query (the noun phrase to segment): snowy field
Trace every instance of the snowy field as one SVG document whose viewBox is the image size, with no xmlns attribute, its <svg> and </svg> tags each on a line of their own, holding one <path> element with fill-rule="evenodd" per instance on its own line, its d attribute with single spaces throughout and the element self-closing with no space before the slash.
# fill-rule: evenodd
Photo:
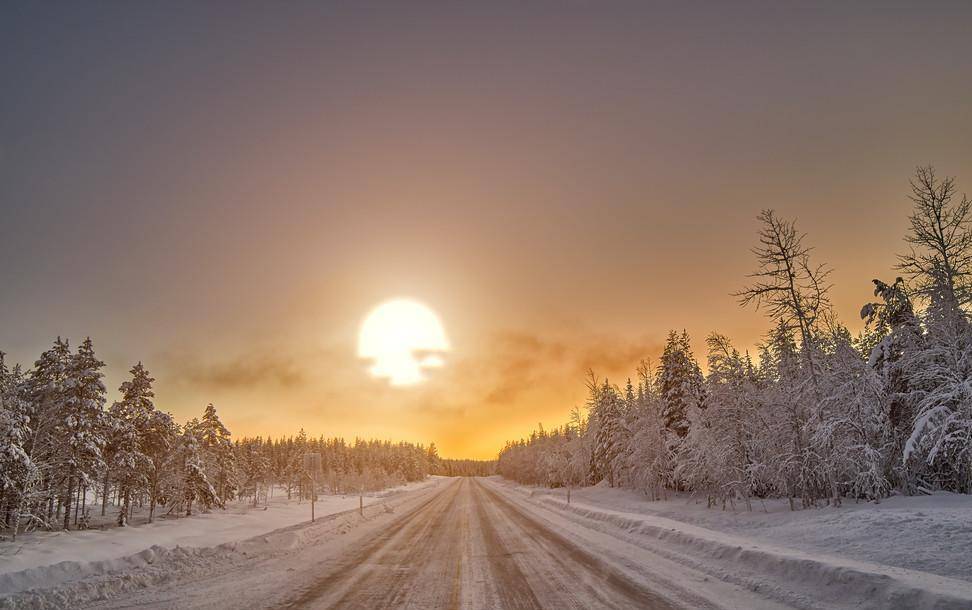
<svg viewBox="0 0 972 610">
<path fill-rule="evenodd" d="M 113 527 L 75 531 L 36 532 L 20 535 L 14 543 L 8 539 L 0 543 L 0 595 L 40 587 L 46 588 L 85 577 L 124 569 L 129 564 L 135 565 L 144 563 L 146 557 L 160 549 L 217 547 L 310 521 L 311 505 L 309 501 L 288 500 L 285 491 L 277 489 L 268 504 L 254 508 L 251 501 L 231 501 L 225 510 L 216 509 L 186 517 L 157 517 L 152 524 L 144 523 L 123 528 Z M 320 495 L 315 505 L 315 516 L 320 518 L 356 509 L 360 503 L 357 495 Z M 440 477 L 431 477 L 422 481 L 363 495 L 363 503 L 368 506 L 384 498 L 406 491 L 413 491 L 434 485 Z M 109 508 L 107 517 L 109 522 L 118 509 Z M 93 514 L 101 514 L 99 505 L 89 507 Z M 134 522 L 139 524 L 142 516 L 137 514 Z"/>
</svg>

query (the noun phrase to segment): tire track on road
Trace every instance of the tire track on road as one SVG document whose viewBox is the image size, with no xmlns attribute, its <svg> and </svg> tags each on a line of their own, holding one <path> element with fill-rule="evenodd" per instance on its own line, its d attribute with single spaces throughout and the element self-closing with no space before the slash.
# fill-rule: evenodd
<svg viewBox="0 0 972 610">
<path fill-rule="evenodd" d="M 531 610 L 543 608 L 523 573 L 514 560 L 512 554 L 500 538 L 485 508 L 486 501 L 479 481 L 473 481 L 472 486 L 475 508 L 486 548 L 486 554 L 489 560 L 489 568 L 494 578 L 494 582 L 503 608 L 513 610 Z"/>
<path fill-rule="evenodd" d="M 343 591 L 344 595 L 329 607 L 342 604 L 353 607 L 350 597 L 355 591 L 363 592 L 367 590 L 356 586 L 375 572 L 374 565 L 380 557 L 400 548 L 416 548 L 415 542 L 421 542 L 438 515 L 453 505 L 463 481 L 458 480 L 387 527 L 384 531 L 374 537 L 335 570 L 315 582 L 295 599 L 281 606 L 288 608 L 314 607 L 322 604 L 323 598 L 332 597 L 335 591 Z M 398 592 L 409 574 L 400 569 L 392 578 L 392 582 L 382 587 L 384 591 Z M 414 544 L 398 544 L 403 538 L 406 538 Z M 363 606 L 369 608 L 383 606 Z"/>
<path fill-rule="evenodd" d="M 633 607 L 649 609 L 666 610 L 673 608 L 673 604 L 655 592 L 634 581 L 563 536 L 553 531 L 524 512 L 500 494 L 477 481 L 475 485 L 479 486 L 487 497 L 535 543 L 538 550 L 542 549 L 565 571 L 577 572 L 577 568 L 581 568 L 586 575 L 605 584 L 600 590 L 616 594 L 622 604 L 615 607 Z M 612 607 L 618 603 L 604 599 L 599 591 L 591 590 L 600 602 Z M 584 574 L 575 574 L 582 583 Z"/>
</svg>

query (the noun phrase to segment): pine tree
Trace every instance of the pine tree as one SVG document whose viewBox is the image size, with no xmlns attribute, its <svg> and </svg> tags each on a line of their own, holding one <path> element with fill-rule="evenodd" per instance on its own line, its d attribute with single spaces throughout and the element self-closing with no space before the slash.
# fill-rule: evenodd
<svg viewBox="0 0 972 610">
<path fill-rule="evenodd" d="M 426 472 L 433 474 L 438 474 L 441 466 L 441 461 L 434 442 L 431 442 L 427 450 L 427 463 Z"/>
<path fill-rule="evenodd" d="M 91 338 L 86 338 L 68 364 L 64 384 L 65 429 L 68 453 L 67 474 L 63 504 L 65 509 L 64 520 L 64 530 L 69 528 L 73 495 L 75 484 L 87 486 L 93 482 L 95 474 L 103 469 L 101 450 L 104 445 L 103 430 L 103 409 L 106 398 L 106 389 L 102 381 L 104 364 L 95 355 Z"/>
<path fill-rule="evenodd" d="M 906 363 L 910 370 L 911 392 L 909 398 L 914 406 L 915 415 L 911 433 L 905 444 L 902 457 L 908 476 L 908 491 L 948 489 L 965 493 L 972 493 L 972 332 L 966 319 L 953 316 L 937 316 L 933 314 L 926 316 L 927 331 L 924 349 L 913 354 Z"/>
<path fill-rule="evenodd" d="M 191 517 L 193 502 L 201 502 L 206 509 L 221 504 L 221 500 L 208 478 L 203 464 L 202 453 L 199 440 L 193 430 L 187 426 L 183 432 L 180 450 L 182 461 L 181 499 L 185 508 L 185 515 Z"/>
<path fill-rule="evenodd" d="M 20 517 L 23 510 L 22 502 L 24 490 L 20 489 L 20 483 L 33 477 L 36 467 L 24 448 L 30 429 L 30 422 L 27 402 L 24 395 L 24 377 L 18 365 L 12 371 L 7 368 L 4 358 L 5 354 L 0 350 L 0 504 L 5 508 L 0 523 L 11 529 L 14 541 L 18 533 Z"/>
<path fill-rule="evenodd" d="M 647 362 L 643 362 L 639 368 L 639 392 L 637 409 L 629 413 L 630 422 L 629 426 L 631 437 L 624 457 L 628 470 L 628 482 L 654 500 L 663 499 L 673 482 L 673 440 L 674 434 L 665 426 L 662 415 L 664 409 L 662 400 L 657 390 L 656 377 Z"/>
<path fill-rule="evenodd" d="M 914 309 L 903 279 L 899 277 L 893 284 L 887 284 L 877 279 L 873 280 L 875 286 L 874 295 L 881 298 L 880 302 L 866 304 L 862 309 L 861 316 L 867 324 L 863 338 L 862 350 L 869 355 L 867 363 L 882 380 L 883 411 L 887 414 L 890 442 L 886 478 L 904 490 L 910 486 L 908 474 L 901 459 L 907 439 L 911 436 L 917 405 L 913 391 L 912 373 L 914 369 L 915 359 L 924 348 L 925 342 L 923 330 Z"/>
<path fill-rule="evenodd" d="M 611 487 L 615 486 L 620 477 L 622 465 L 619 459 L 627 442 L 627 431 L 624 425 L 625 410 L 623 401 L 617 389 L 609 384 L 606 378 L 602 385 L 592 392 L 593 403 L 590 416 L 595 430 L 591 469 L 594 482 L 604 477 Z"/>
<path fill-rule="evenodd" d="M 172 464 L 176 459 L 175 450 L 178 439 L 178 430 L 176 425 L 169 414 L 153 409 L 141 432 L 141 450 L 148 460 L 148 468 L 146 476 L 147 491 L 150 507 L 148 521 L 153 522 L 156 505 L 165 499 L 166 495 L 165 490 L 170 483 L 167 478 L 170 474 Z"/>
<path fill-rule="evenodd" d="M 215 407 L 210 403 L 206 408 L 203 417 L 194 428 L 194 432 L 198 437 L 203 458 L 211 480 L 215 480 L 217 493 L 221 503 L 231 499 L 235 491 L 235 482 L 233 476 L 235 469 L 233 446 L 230 432 L 223 424 L 216 413 Z"/>
<path fill-rule="evenodd" d="M 58 337 L 51 348 L 43 352 L 28 375 L 26 383 L 27 417 L 30 423 L 23 448 L 34 467 L 26 472 L 24 477 L 19 483 L 20 504 L 46 505 L 46 510 L 40 507 L 35 508 L 30 517 L 34 521 L 48 527 L 53 526 L 55 488 L 63 483 L 68 456 L 68 452 L 63 441 L 66 437 L 64 408 L 66 371 L 71 354 L 67 341 Z"/>
<path fill-rule="evenodd" d="M 706 396 L 705 409 L 695 408 L 690 412 L 691 427 L 678 455 L 678 477 L 697 492 L 706 491 L 711 505 L 720 500 L 724 508 L 727 501 L 741 500 L 751 509 L 750 498 L 761 470 L 760 458 L 756 439 L 759 426 L 757 392 L 754 372 L 751 365 L 731 344 L 727 337 L 713 332 L 707 339 L 709 373 L 706 379 Z"/>
<path fill-rule="evenodd" d="M 108 442 L 111 448 L 111 464 L 106 466 L 106 483 L 108 479 L 107 472 L 114 472 L 116 480 L 121 489 L 122 508 L 119 514 L 119 525 L 125 525 L 130 509 L 130 501 L 133 494 L 145 488 L 147 484 L 147 475 L 151 467 L 150 458 L 143 452 L 145 440 L 154 411 L 152 384 L 154 380 L 139 361 L 130 371 L 131 379 L 122 383 L 119 389 L 122 399 L 111 406 L 109 416 L 111 433 Z"/>
<path fill-rule="evenodd" d="M 825 392 L 812 440 L 823 459 L 830 480 L 832 501 L 838 505 L 842 495 L 848 494 L 855 498 L 878 501 L 890 493 L 892 465 L 896 453 L 893 449 L 893 432 L 889 421 L 888 400 L 885 393 L 887 387 L 878 371 L 862 358 L 846 329 L 840 328 L 833 334 L 828 351 L 823 382 Z"/>
<path fill-rule="evenodd" d="M 237 456 L 236 463 L 242 476 L 241 495 L 253 493 L 253 506 L 257 505 L 261 485 L 266 479 L 270 470 L 270 461 L 261 437 L 250 439 L 243 439 L 237 442 L 236 447 Z"/>
<path fill-rule="evenodd" d="M 663 403 L 663 418 L 666 427 L 679 437 L 683 437 L 688 433 L 689 425 L 687 414 L 693 408 L 702 408 L 704 399 L 703 379 L 700 367 L 692 354 L 688 335 L 684 331 L 680 336 L 671 330 L 662 356 L 658 376 L 658 383 Z"/>
</svg>

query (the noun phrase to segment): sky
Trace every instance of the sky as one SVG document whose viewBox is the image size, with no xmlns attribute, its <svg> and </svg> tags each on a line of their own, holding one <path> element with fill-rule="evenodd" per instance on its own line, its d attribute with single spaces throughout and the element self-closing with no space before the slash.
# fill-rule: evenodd
<svg viewBox="0 0 972 610">
<path fill-rule="evenodd" d="M 0 344 L 9 359 L 29 365 L 60 334 L 76 345 L 89 334 L 107 368 L 110 401 L 132 364 L 141 360 L 156 378 L 157 406 L 184 422 L 212 402 L 235 435 L 323 434 L 434 442 L 445 457 L 493 458 L 505 440 L 565 422 L 571 407 L 583 404 L 587 369 L 622 384 L 642 358 L 657 358 L 669 329 L 687 329 L 701 359 L 707 333 L 719 330 L 745 349 L 756 345 L 771 324 L 760 312 L 741 308 L 730 294 L 747 284 L 760 209 L 771 208 L 799 223 L 818 260 L 834 267 L 832 301 L 840 318 L 855 330 L 874 277 L 889 279 L 907 227 L 909 177 L 917 165 L 932 164 L 972 193 L 972 3 L 688 3 L 559 2 L 348 3 L 4 2 L 0 16 Z M 425 383 L 401 388 L 371 377 L 356 351 L 357 332 L 367 311 L 393 296 L 414 298 L 439 313 L 452 350 Z"/>
</svg>

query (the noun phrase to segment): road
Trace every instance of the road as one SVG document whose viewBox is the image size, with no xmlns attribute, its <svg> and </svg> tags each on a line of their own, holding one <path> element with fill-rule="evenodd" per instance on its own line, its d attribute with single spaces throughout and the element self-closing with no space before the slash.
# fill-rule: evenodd
<svg viewBox="0 0 972 610">
<path fill-rule="evenodd" d="M 718 608 L 777 609 L 781 606 L 744 587 L 721 582 L 668 557 L 651 545 L 633 545 L 622 532 L 574 521 L 569 516 L 537 506 L 500 484 L 475 478 L 445 479 L 435 487 L 367 507 L 363 518 L 355 511 L 240 543 L 227 550 L 191 556 L 175 576 L 170 567 L 154 565 L 114 582 L 93 608 L 300 608 L 385 609 L 503 609 L 636 608 L 658 610 L 673 608 Z"/>
<path fill-rule="evenodd" d="M 364 546 L 341 557 L 334 569 L 301 592 L 287 607 L 367 609 L 386 608 L 500 608 L 515 609 L 612 607 L 662 609 L 672 607 L 653 592 L 616 573 L 598 559 L 537 522 L 476 479 L 459 479 L 367 542 Z"/>
</svg>

